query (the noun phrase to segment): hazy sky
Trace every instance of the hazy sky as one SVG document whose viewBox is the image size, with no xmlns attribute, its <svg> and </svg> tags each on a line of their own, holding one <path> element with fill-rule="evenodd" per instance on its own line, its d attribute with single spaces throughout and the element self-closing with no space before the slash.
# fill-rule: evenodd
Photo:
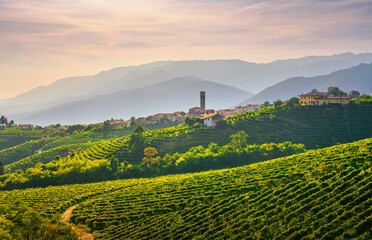
<svg viewBox="0 0 372 240">
<path fill-rule="evenodd" d="M 118 66 L 134 65 L 161 60 L 210 59 L 239 59 L 255 62 L 268 62 L 273 60 L 300 57 L 308 55 L 326 55 L 345 52 L 372 52 L 372 0 L 212 0 L 66 0 L 0 0 L 0 99 L 13 96 L 40 85 L 46 85 L 60 78 L 76 75 L 89 75 Z"/>
</svg>

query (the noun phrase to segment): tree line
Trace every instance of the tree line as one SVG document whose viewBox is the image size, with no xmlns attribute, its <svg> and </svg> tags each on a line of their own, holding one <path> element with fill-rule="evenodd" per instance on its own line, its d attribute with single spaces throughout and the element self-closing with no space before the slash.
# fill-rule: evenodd
<svg viewBox="0 0 372 240">
<path fill-rule="evenodd" d="M 6 127 L 11 127 L 15 126 L 15 124 L 14 120 L 10 120 L 10 121 L 6 118 L 8 117 L 2 116 L 0 118 L 0 124 L 3 130 Z"/>
</svg>

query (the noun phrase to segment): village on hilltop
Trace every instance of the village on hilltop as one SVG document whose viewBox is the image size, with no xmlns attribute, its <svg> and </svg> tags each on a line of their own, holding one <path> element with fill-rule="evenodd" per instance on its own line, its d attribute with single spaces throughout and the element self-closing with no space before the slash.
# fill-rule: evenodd
<svg viewBox="0 0 372 240">
<path fill-rule="evenodd" d="M 244 106 L 238 106 L 234 108 L 217 110 L 205 108 L 206 104 L 206 95 L 205 91 L 200 91 L 200 106 L 191 108 L 187 112 L 179 111 L 171 113 L 159 113 L 145 117 L 132 118 L 128 120 L 118 119 L 113 119 L 109 120 L 109 125 L 115 127 L 123 127 L 135 124 L 144 125 L 152 125 L 166 123 L 181 124 L 185 122 L 187 118 L 200 118 L 203 124 L 208 127 L 215 127 L 218 121 L 230 116 L 248 111 L 254 111 L 260 109 L 261 105 L 257 104 L 248 104 Z M 359 92 L 355 90 L 352 91 L 348 94 L 335 87 L 329 87 L 338 92 L 327 91 L 329 92 L 320 92 L 315 89 L 308 93 L 299 95 L 298 103 L 303 106 L 308 105 L 337 104 L 345 104 L 349 103 L 350 99 L 354 99 L 361 96 Z M 23 124 L 21 129 L 28 130 L 32 130 L 35 126 L 31 124 Z M 67 130 L 71 125 L 64 125 L 56 127 L 61 130 Z M 103 126 L 105 123 L 88 124 L 96 127 L 98 125 Z M 43 129 L 48 131 L 48 126 Z M 289 100 L 287 100 L 282 103 L 285 103 Z"/>
<path fill-rule="evenodd" d="M 205 91 L 200 91 L 200 107 L 196 107 L 190 108 L 188 112 L 179 111 L 172 113 L 159 113 L 145 117 L 140 117 L 135 119 L 135 123 L 143 125 L 158 124 L 167 121 L 174 123 L 181 123 L 185 122 L 186 118 L 199 118 L 203 121 L 205 126 L 211 127 L 215 126 L 217 121 L 224 118 L 240 113 L 247 111 L 252 111 L 260 109 L 260 105 L 256 104 L 249 104 L 245 106 L 241 106 L 230 109 L 215 110 L 213 109 L 205 109 Z M 110 122 L 111 126 L 121 126 L 130 125 L 133 119 L 127 120 L 119 119 L 121 120 L 115 120 L 115 119 Z"/>
</svg>

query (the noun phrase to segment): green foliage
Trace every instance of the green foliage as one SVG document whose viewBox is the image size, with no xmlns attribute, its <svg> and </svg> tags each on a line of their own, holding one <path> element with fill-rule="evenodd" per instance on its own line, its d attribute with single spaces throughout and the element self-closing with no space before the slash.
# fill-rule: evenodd
<svg viewBox="0 0 372 240">
<path fill-rule="evenodd" d="M 260 108 L 265 108 L 270 106 L 270 102 L 269 101 L 265 101 L 264 103 L 260 105 Z"/>
<path fill-rule="evenodd" d="M 23 202 L 43 216 L 50 217 L 65 210 L 69 207 L 81 203 L 72 213 L 71 219 L 73 223 L 86 225 L 94 231 L 95 239 L 178 239 L 182 238 L 229 239 L 325 239 L 370 239 L 371 205 L 371 180 L 372 138 L 360 141 L 317 150 L 311 150 L 304 153 L 241 167 L 189 174 L 170 175 L 164 177 L 121 180 L 88 184 L 67 185 L 54 187 L 7 191 L 0 191 L 0 204 L 9 209 L 9 204 L 17 199 Z M 216 154 L 220 149 L 217 144 L 212 144 L 206 149 L 197 148 L 190 150 L 193 157 L 203 151 Z M 133 166 L 122 163 L 119 168 L 132 168 Z M 9 224 L 0 224 L 0 229 L 7 229 Z M 0 215 L 0 221 L 4 222 L 4 215 Z M 10 231 L 2 230 L 3 235 Z"/>
<path fill-rule="evenodd" d="M 263 108 L 257 111 L 245 112 L 231 116 L 226 119 L 228 126 L 237 131 L 244 131 L 250 136 L 249 143 L 281 142 L 286 141 L 290 141 L 294 143 L 303 143 L 309 149 L 329 146 L 333 144 L 351 142 L 372 136 L 372 99 L 355 99 L 349 104 L 345 105 L 335 104 L 320 106 L 304 106 L 294 105 L 294 107 L 290 107 L 286 105 L 282 105 L 276 108 Z"/>
<path fill-rule="evenodd" d="M 300 105 L 299 100 L 297 97 L 293 97 L 289 99 L 286 103 L 287 106 L 292 108 L 296 106 L 296 105 Z"/>
<path fill-rule="evenodd" d="M 80 124 L 76 125 L 73 125 L 69 126 L 66 132 L 69 134 L 73 134 L 75 131 L 79 132 L 83 130 L 84 129 L 86 128 L 82 125 L 78 125 Z"/>
<path fill-rule="evenodd" d="M 342 91 L 342 90 L 337 87 L 331 86 L 328 89 L 328 93 L 335 96 L 347 96 L 347 93 Z"/>
<path fill-rule="evenodd" d="M 135 127 L 136 125 L 136 119 L 133 115 L 131 118 L 130 125 L 131 127 Z"/>
<path fill-rule="evenodd" d="M 178 239 L 182 238 L 225 239 L 332 239 L 370 237 L 371 193 L 371 166 L 372 138 L 358 142 L 307 152 L 302 154 L 237 168 L 191 174 L 170 176 L 152 179 L 138 179 L 136 186 L 122 189 L 82 203 L 75 209 L 71 220 L 75 223 L 86 224 L 94 231 L 97 239 L 113 239 L 119 237 L 125 239 Z"/>
<path fill-rule="evenodd" d="M 0 130 L 0 150 L 1 150 L 21 144 L 27 141 L 35 140 L 39 140 L 43 137 L 47 138 L 45 137 L 51 136 L 51 132 L 45 132 L 41 129 L 26 130 L 22 130 L 22 126 L 15 126 L 17 127 L 5 128 L 2 130 Z"/>
<path fill-rule="evenodd" d="M 316 88 L 315 88 L 310 91 L 313 93 L 319 93 L 318 89 Z"/>
<path fill-rule="evenodd" d="M 69 207 L 81 203 L 72 213 L 71 219 L 73 223 L 86 225 L 94 231 L 96 239 L 239 239 L 370 239 L 371 205 L 371 180 L 372 138 L 360 141 L 317 150 L 312 150 L 299 154 L 241 167 L 188 174 L 171 175 L 162 177 L 111 181 L 91 184 L 81 184 L 0 192 L 0 205 L 6 205 L 18 199 L 24 202 L 37 211 L 49 217 L 56 213 L 61 213 Z M 190 150 L 190 157 L 194 157 L 201 153 L 218 154 L 222 147 L 212 143 L 206 150 L 199 147 Z M 121 164 L 120 168 L 134 168 L 128 164 Z"/>
<path fill-rule="evenodd" d="M 134 133 L 139 134 L 146 131 L 144 127 L 141 125 L 137 125 L 135 129 L 133 131 Z"/>
<path fill-rule="evenodd" d="M 279 99 L 277 99 L 277 100 L 273 102 L 274 107 L 276 108 L 282 105 L 284 103 Z"/>
<path fill-rule="evenodd" d="M 39 212 L 33 210 L 17 201 L 17 202 L 5 205 L 6 206 L 0 206 L 0 239 L 7 240 L 5 239 L 14 240 L 18 239 L 21 240 L 27 239 L 30 240 L 38 240 L 61 239 L 68 239 L 72 240 L 74 239 L 78 240 L 78 237 L 71 227 L 65 224 L 58 221 L 51 221 L 46 219 L 41 216 Z"/>
<path fill-rule="evenodd" d="M 13 173 L 0 177 L 1 185 L 4 189 L 31 187 L 54 185 L 69 183 L 80 183 L 105 180 L 118 178 L 145 177 L 170 174 L 174 173 L 191 172 L 205 169 L 229 167 L 248 164 L 297 153 L 303 152 L 305 147 L 301 144 L 292 144 L 288 142 L 278 144 L 248 145 L 247 143 L 248 135 L 243 132 L 239 132 L 231 136 L 231 143 L 221 147 L 212 142 L 206 149 L 202 146 L 194 147 L 185 153 L 168 154 L 163 157 L 153 157 L 158 153 L 154 147 L 146 147 L 143 134 L 137 133 L 130 136 L 128 140 L 122 139 L 122 145 L 128 150 L 124 152 L 117 152 L 113 149 L 109 151 L 110 145 L 106 145 L 104 149 L 106 155 L 99 154 L 99 144 L 92 147 L 70 155 L 64 159 L 60 159 L 46 164 L 39 164 L 32 168 L 29 168 L 24 172 L 19 169 Z M 91 161 L 85 153 L 90 152 L 95 154 L 95 160 Z"/>
<path fill-rule="evenodd" d="M 233 148 L 234 149 L 238 149 L 246 147 L 248 143 L 248 140 L 249 136 L 243 131 L 238 131 L 237 133 L 230 136 L 231 139 L 230 144 Z"/>
<path fill-rule="evenodd" d="M 4 126 L 8 124 L 8 120 L 5 116 L 1 116 L 0 119 L 0 123 L 3 128 L 4 128 Z"/>
<path fill-rule="evenodd" d="M 19 160 L 26 157 L 36 154 L 38 151 L 40 149 L 46 144 L 50 143 L 57 139 L 56 137 L 52 138 L 48 138 L 36 140 L 34 140 L 18 145 L 14 147 L 8 148 L 0 151 L 0 161 L 2 161 L 4 165 L 10 164 Z"/>
<path fill-rule="evenodd" d="M 12 163 L 5 166 L 5 172 L 8 173 L 14 172 L 15 170 L 20 169 L 24 171 L 31 167 L 33 167 L 39 163 L 45 164 L 50 162 L 54 160 L 56 160 L 56 155 L 58 161 L 62 156 L 62 158 L 81 150 L 84 149 L 94 146 L 94 144 L 92 143 L 82 143 L 80 144 L 75 144 L 65 145 L 44 151 L 22 159 Z"/>
</svg>

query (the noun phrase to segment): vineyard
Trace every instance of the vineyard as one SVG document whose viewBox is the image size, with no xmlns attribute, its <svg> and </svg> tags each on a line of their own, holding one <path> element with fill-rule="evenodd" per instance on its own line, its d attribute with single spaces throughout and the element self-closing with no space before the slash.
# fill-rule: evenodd
<svg viewBox="0 0 372 240">
<path fill-rule="evenodd" d="M 364 239 L 371 239 L 372 211 L 372 185 L 371 180 L 372 138 L 360 141 L 316 150 L 241 167 L 188 174 L 172 175 L 154 178 L 122 180 L 88 184 L 70 185 L 54 187 L 6 191 L 0 191 L 0 205 L 20 199 L 47 216 L 62 212 L 69 207 L 79 203 L 72 213 L 71 222 L 89 226 L 97 239 L 260 239 L 339 239 L 343 238 Z"/>
<path fill-rule="evenodd" d="M 76 152 L 93 146 L 93 143 L 78 143 L 80 144 L 75 144 L 63 145 L 60 147 L 53 148 L 33 155 L 29 157 L 22 159 L 7 165 L 3 168 L 5 173 L 10 173 L 15 172 L 18 168 L 24 171 L 29 168 L 33 167 L 39 163 L 46 164 L 55 160 L 59 160 L 60 158 L 67 157 L 68 155 Z"/>
<path fill-rule="evenodd" d="M 37 130 L 35 129 L 31 131 L 22 130 L 21 126 L 17 127 L 7 128 L 0 130 L 0 151 L 4 149 L 12 147 L 27 142 L 25 141 L 37 140 L 43 137 L 47 137 L 51 135 L 47 133 L 46 132 L 45 134 L 43 130 Z"/>
<path fill-rule="evenodd" d="M 0 161 L 5 165 L 10 164 L 17 161 L 30 156 L 38 153 L 38 150 L 42 148 L 43 146 L 56 140 L 59 137 L 55 137 L 51 138 L 48 138 L 36 140 L 32 140 L 10 148 L 4 149 L 0 151 Z"/>
<path fill-rule="evenodd" d="M 53 149 L 44 152 L 5 166 L 5 171 L 13 173 L 0 176 L 0 187 L 3 189 L 8 189 L 32 187 L 41 187 L 45 186 L 100 181 L 116 179 L 129 178 L 150 177 L 171 174 L 193 172 L 204 170 L 240 166 L 275 158 L 300 153 L 305 151 L 304 145 L 300 144 L 293 144 L 289 142 L 279 143 L 272 143 L 257 145 L 248 145 L 246 142 L 248 137 L 243 131 L 236 134 L 231 135 L 231 140 L 228 144 L 221 146 L 215 143 L 211 143 L 207 148 L 200 146 L 191 148 L 185 153 L 166 154 L 164 157 L 157 156 L 144 161 L 144 149 L 139 156 L 136 151 L 132 157 L 138 155 L 139 161 L 130 163 L 127 161 L 117 159 L 118 149 L 125 147 L 130 149 L 127 143 L 133 141 L 126 138 L 117 139 L 114 141 L 107 141 L 100 144 L 81 144 L 67 145 Z M 54 154 L 73 150 L 71 149 L 83 149 L 73 153 L 64 158 L 59 158 L 53 161 Z M 156 155 L 156 149 L 148 148 L 153 150 Z"/>
<path fill-rule="evenodd" d="M 139 181 L 137 185 L 110 193 L 105 196 L 81 203 L 74 211 L 71 220 L 75 223 L 87 224 L 99 239 L 255 239 L 259 238 L 292 239 L 323 239 L 350 238 L 371 239 L 372 188 L 371 175 L 372 138 L 360 141 L 319 150 L 314 150 L 301 154 L 238 168 L 158 178 L 143 182 Z"/>
</svg>

